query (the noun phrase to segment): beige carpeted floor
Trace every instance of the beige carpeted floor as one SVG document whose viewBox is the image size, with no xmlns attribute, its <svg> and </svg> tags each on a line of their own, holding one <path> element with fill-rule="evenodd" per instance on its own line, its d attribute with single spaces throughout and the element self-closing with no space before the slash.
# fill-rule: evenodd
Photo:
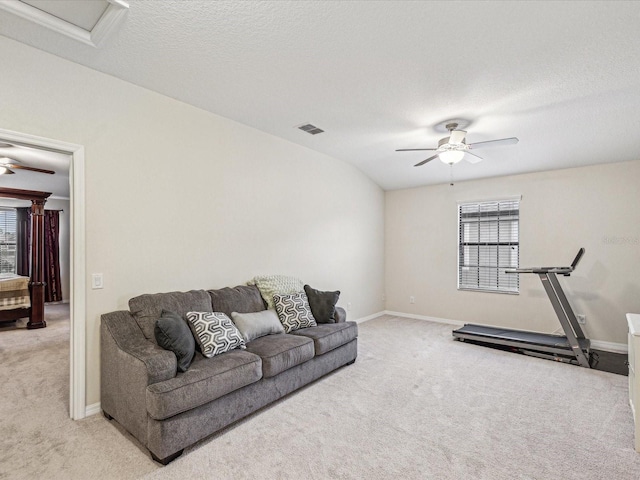
<svg viewBox="0 0 640 480">
<path fill-rule="evenodd" d="M 355 364 L 335 372 L 253 416 L 185 451 L 184 455 L 165 468 L 153 462 L 147 452 L 113 422 L 107 422 L 100 414 L 77 422 L 68 419 L 68 322 L 54 305 L 47 330 L 0 329 L 0 479 L 172 479 L 176 478 L 223 479 L 539 479 L 640 479 L 640 455 L 633 450 L 633 428 L 625 377 L 452 341 L 451 326 L 395 317 L 381 317 L 360 325 L 360 354 Z"/>
</svg>

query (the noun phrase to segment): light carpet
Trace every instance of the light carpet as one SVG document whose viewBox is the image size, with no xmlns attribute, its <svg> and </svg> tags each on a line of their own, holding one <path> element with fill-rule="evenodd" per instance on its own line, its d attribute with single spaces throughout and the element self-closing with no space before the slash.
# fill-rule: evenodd
<svg viewBox="0 0 640 480">
<path fill-rule="evenodd" d="M 185 451 L 184 455 L 164 468 L 153 462 L 146 451 L 117 425 L 98 415 L 76 422 L 68 420 L 68 337 L 52 328 L 37 331 L 0 331 L 1 391 L 0 399 L 0 478 L 155 479 L 193 478 L 230 479 L 560 479 L 640 479 L 640 455 L 633 450 L 633 424 L 628 400 L 627 377 L 504 352 L 454 341 L 451 326 L 403 318 L 385 316 L 360 324 L 359 356 L 355 364 L 341 369 Z M 28 341 L 35 332 L 40 338 L 37 346 Z M 7 342 L 6 335 L 15 333 L 15 338 Z"/>
</svg>

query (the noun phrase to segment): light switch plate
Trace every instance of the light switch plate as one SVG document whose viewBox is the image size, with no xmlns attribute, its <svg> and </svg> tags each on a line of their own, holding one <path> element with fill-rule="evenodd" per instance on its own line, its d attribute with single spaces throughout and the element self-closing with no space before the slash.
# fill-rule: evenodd
<svg viewBox="0 0 640 480">
<path fill-rule="evenodd" d="M 103 284 L 103 274 L 101 273 L 94 273 L 96 274 L 92 274 L 92 289 L 102 289 L 104 285 Z"/>
</svg>

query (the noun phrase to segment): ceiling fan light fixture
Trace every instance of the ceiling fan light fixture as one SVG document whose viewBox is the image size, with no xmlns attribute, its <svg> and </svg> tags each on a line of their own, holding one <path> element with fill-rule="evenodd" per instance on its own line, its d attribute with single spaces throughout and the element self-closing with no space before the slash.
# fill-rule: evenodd
<svg viewBox="0 0 640 480">
<path fill-rule="evenodd" d="M 0 175 L 7 174 L 13 174 L 15 173 L 8 168 L 4 166 L 0 166 Z"/>
<path fill-rule="evenodd" d="M 442 152 L 438 154 L 440 160 L 444 163 L 450 165 L 456 164 L 462 160 L 464 156 L 464 151 L 456 150 L 448 150 Z"/>
</svg>

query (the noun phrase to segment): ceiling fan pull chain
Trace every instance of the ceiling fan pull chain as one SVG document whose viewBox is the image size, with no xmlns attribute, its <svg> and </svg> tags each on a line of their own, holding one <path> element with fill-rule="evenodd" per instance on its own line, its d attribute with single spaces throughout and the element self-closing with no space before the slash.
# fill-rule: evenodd
<svg viewBox="0 0 640 480">
<path fill-rule="evenodd" d="M 449 165 L 450 171 L 450 186 L 454 186 L 453 175 L 453 164 L 451 164 Z"/>
</svg>

